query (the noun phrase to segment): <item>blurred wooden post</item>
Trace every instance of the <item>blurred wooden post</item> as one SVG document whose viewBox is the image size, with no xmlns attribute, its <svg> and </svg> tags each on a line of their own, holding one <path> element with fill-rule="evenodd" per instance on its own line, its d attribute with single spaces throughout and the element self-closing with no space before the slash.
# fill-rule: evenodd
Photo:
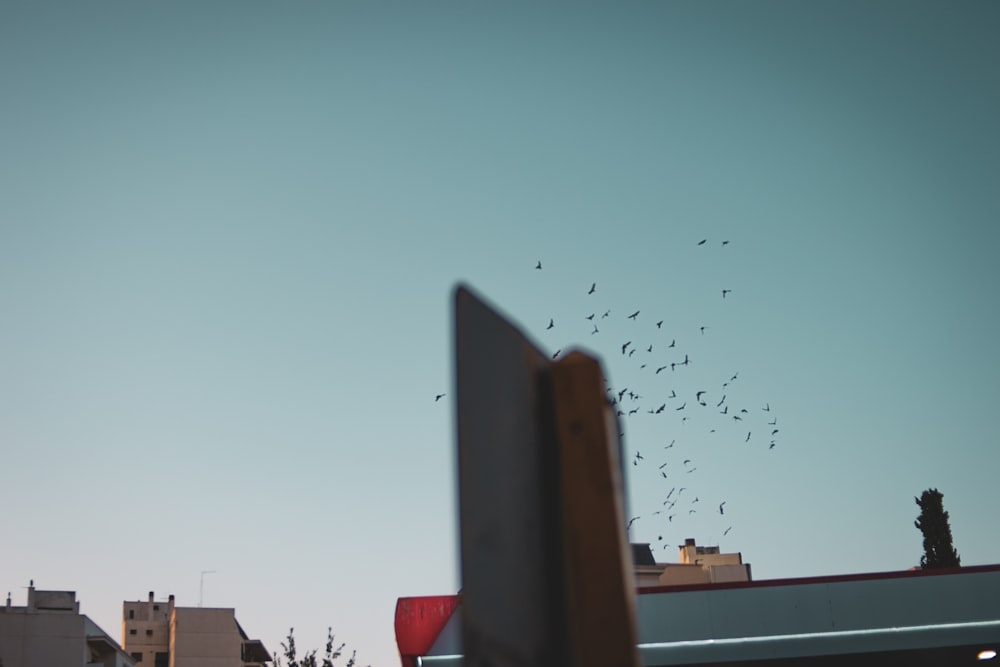
<svg viewBox="0 0 1000 667">
<path fill-rule="evenodd" d="M 617 422 L 603 391 L 604 381 L 599 361 L 580 352 L 572 352 L 551 366 L 553 402 L 562 481 L 562 526 L 566 588 L 567 629 L 572 667 L 606 667 L 610 665 L 638 665 L 635 626 L 635 584 L 631 552 L 626 535 L 620 455 Z"/>
<path fill-rule="evenodd" d="M 463 286 L 455 291 L 456 392 L 462 579 L 463 644 L 464 663 L 470 667 L 637 667 L 632 564 L 625 535 L 617 429 L 605 399 L 599 362 L 579 352 L 553 363 L 510 323 Z"/>
</svg>

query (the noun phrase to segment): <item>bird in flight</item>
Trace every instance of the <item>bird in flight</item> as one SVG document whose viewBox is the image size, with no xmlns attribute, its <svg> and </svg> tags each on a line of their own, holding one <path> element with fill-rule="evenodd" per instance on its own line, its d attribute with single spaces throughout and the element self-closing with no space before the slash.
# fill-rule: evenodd
<svg viewBox="0 0 1000 667">
<path fill-rule="evenodd" d="M 655 411 L 655 414 L 659 414 L 663 412 L 665 409 L 665 404 L 660 405 Z"/>
<path fill-rule="evenodd" d="M 441 400 L 442 398 L 446 396 L 447 395 L 443 393 L 441 394 L 437 394 L 435 397 L 435 402 L 437 402 Z"/>
<path fill-rule="evenodd" d="M 554 323 L 553 319 L 550 318 L 550 321 L 547 327 L 545 328 L 548 330 L 554 327 Z"/>
<path fill-rule="evenodd" d="M 674 410 L 680 411 L 678 410 L 683 410 L 686 406 L 686 402 L 679 407 Z"/>
<path fill-rule="evenodd" d="M 585 317 L 585 319 L 590 320 L 592 321 L 594 318 L 596 314 L 597 313 L 591 313 L 590 315 Z"/>
<path fill-rule="evenodd" d="M 726 295 L 732 291 L 731 289 L 723 289 L 722 292 L 722 296 L 725 300 Z"/>
<path fill-rule="evenodd" d="M 751 432 L 748 432 L 746 438 L 745 442 L 749 442 L 749 441 L 751 437 Z"/>
<path fill-rule="evenodd" d="M 721 245 L 724 246 L 728 245 L 729 243 L 729 241 L 727 240 L 723 240 Z"/>
<path fill-rule="evenodd" d="M 587 295 L 592 294 L 596 291 L 596 283 L 592 283 Z"/>
<path fill-rule="evenodd" d="M 632 319 L 635 320 L 640 312 L 638 309 L 637 311 L 636 311 L 628 316 L 628 319 Z"/>
<path fill-rule="evenodd" d="M 541 270 L 542 268 L 542 264 L 540 260 L 539 260 L 536 265 L 535 268 L 537 270 Z"/>
<path fill-rule="evenodd" d="M 670 444 L 664 447 L 664 449 L 669 449 L 673 447 L 676 441 L 674 440 L 672 440 Z"/>
<path fill-rule="evenodd" d="M 661 366 L 656 369 L 655 374 L 659 374 L 662 371 L 666 369 L 666 366 Z"/>
<path fill-rule="evenodd" d="M 663 321 L 664 320 L 661 320 L 657 322 L 656 325 L 658 329 L 662 327 Z"/>
<path fill-rule="evenodd" d="M 732 526 L 730 526 L 724 531 L 723 536 L 727 535 L 732 529 Z"/>
<path fill-rule="evenodd" d="M 552 359 L 554 360 L 560 355 L 561 351 L 561 349 L 559 349 L 552 355 Z"/>
<path fill-rule="evenodd" d="M 700 330 L 701 334 L 704 335 L 705 329 L 708 327 L 702 326 L 701 325 Z"/>
<path fill-rule="evenodd" d="M 668 348 L 674 348 L 676 343 L 676 339 L 672 339 L 672 341 Z"/>
<path fill-rule="evenodd" d="M 627 525 L 627 530 L 631 528 L 631 526 L 634 522 L 640 518 L 641 517 L 635 516 L 637 517 L 632 517 L 629 521 Z"/>
<path fill-rule="evenodd" d="M 610 310 L 608 310 L 601 316 L 603 320 L 603 318 L 607 318 L 610 314 Z"/>
<path fill-rule="evenodd" d="M 628 347 L 631 343 L 633 341 L 629 341 L 622 345 L 622 354 L 625 355 Z"/>
<path fill-rule="evenodd" d="M 697 243 L 698 246 L 702 246 L 703 245 L 707 242 L 707 239 L 703 239 Z"/>
<path fill-rule="evenodd" d="M 591 331 L 591 335 L 595 334 L 599 332 L 597 325 L 594 325 L 594 328 L 592 332 Z"/>
<path fill-rule="evenodd" d="M 763 411 L 768 412 L 770 411 L 769 403 L 767 403 L 762 409 Z"/>
<path fill-rule="evenodd" d="M 696 392 L 696 400 L 699 404 L 703 405 L 707 405 L 701 400 L 702 395 L 703 395 L 707 392 L 703 390 L 701 391 Z"/>
</svg>

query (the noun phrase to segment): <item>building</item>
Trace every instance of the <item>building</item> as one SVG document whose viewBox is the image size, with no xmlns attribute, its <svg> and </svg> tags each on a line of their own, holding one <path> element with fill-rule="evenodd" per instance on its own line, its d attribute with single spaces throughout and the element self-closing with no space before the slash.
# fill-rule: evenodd
<svg viewBox="0 0 1000 667">
<path fill-rule="evenodd" d="M 719 546 L 697 546 L 695 539 L 689 538 L 679 548 L 679 563 L 656 563 L 649 545 L 645 543 L 632 543 L 633 563 L 637 587 L 686 585 L 737 582 L 747 582 L 752 580 L 750 565 L 743 563 L 741 553 L 720 553 Z"/>
<path fill-rule="evenodd" d="M 134 667 L 134 661 L 107 633 L 86 616 L 79 613 L 79 604 L 74 591 L 37 590 L 32 580 L 27 590 L 27 606 L 13 606 L 9 593 L 4 607 L 0 607 L 0 663 L 5 667 L 38 667 L 42 666 L 65 667 Z"/>
<path fill-rule="evenodd" d="M 165 601 L 156 601 L 151 591 L 147 600 L 123 602 L 123 645 L 138 667 L 261 667 L 272 659 L 261 641 L 249 638 L 236 619 L 234 608 L 177 607 L 173 594 Z"/>
<path fill-rule="evenodd" d="M 1000 657 L 1000 564 L 935 570 L 918 570 L 791 579 L 645 587 L 638 589 L 636 623 L 639 656 L 644 667 L 695 665 L 702 667 L 731 667 L 744 666 L 811 667 L 904 665 L 917 667 L 974 665 Z M 398 599 L 394 626 L 403 667 L 415 667 L 431 656 L 440 667 L 461 665 L 461 595 Z"/>
</svg>

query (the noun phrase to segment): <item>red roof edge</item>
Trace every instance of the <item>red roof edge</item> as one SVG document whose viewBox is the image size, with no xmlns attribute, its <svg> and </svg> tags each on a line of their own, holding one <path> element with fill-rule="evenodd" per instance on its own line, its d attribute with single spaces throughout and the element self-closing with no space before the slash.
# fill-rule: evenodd
<svg viewBox="0 0 1000 667">
<path fill-rule="evenodd" d="M 403 667 L 416 667 L 416 658 L 427 654 L 457 606 L 460 599 L 459 595 L 401 598 L 397 600 L 394 625 L 397 645 Z"/>
</svg>

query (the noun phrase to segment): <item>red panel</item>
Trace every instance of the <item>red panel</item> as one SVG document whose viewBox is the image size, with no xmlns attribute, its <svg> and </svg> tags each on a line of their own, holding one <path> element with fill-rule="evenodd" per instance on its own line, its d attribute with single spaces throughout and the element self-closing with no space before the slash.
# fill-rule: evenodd
<svg viewBox="0 0 1000 667">
<path fill-rule="evenodd" d="M 427 655 L 430 649 L 457 606 L 460 599 L 458 595 L 404 598 L 398 598 L 395 615 L 395 631 L 398 650 L 404 667 L 416 667 L 416 657 Z"/>
</svg>

